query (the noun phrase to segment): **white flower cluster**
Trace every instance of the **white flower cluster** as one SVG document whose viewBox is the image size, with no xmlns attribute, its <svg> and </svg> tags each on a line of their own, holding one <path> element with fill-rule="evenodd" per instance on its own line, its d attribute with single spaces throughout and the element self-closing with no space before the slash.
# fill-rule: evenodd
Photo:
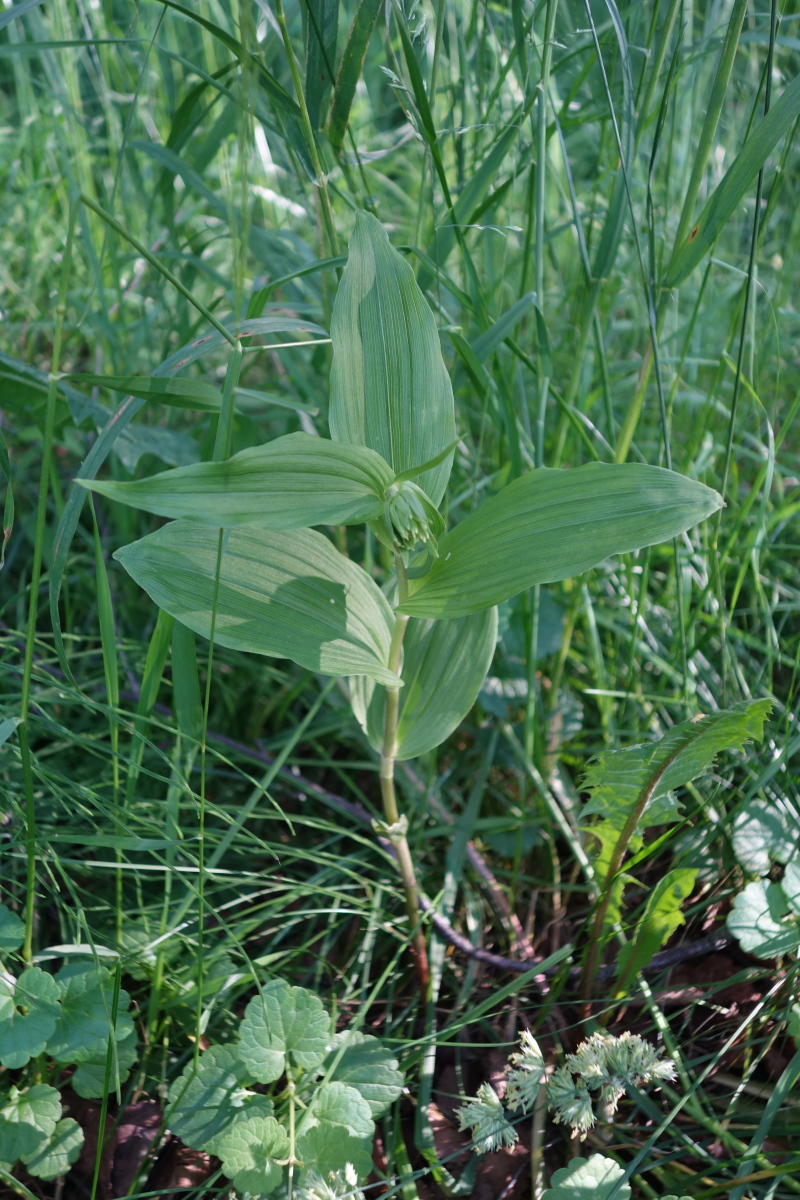
<svg viewBox="0 0 800 1200">
<path fill-rule="evenodd" d="M 541 1050 L 531 1034 L 525 1030 L 520 1037 L 521 1050 L 510 1055 L 506 1099 L 509 1109 L 529 1113 L 534 1106 L 542 1083 L 546 1088 L 548 1106 L 556 1122 L 568 1124 L 584 1138 L 597 1121 L 592 1093 L 599 1093 L 600 1102 L 607 1115 L 615 1112 L 620 1099 L 630 1086 L 639 1087 L 658 1080 L 673 1080 L 677 1072 L 671 1060 L 659 1057 L 657 1050 L 641 1036 L 628 1032 L 618 1036 L 596 1033 L 582 1043 L 548 1079 Z M 477 1098 L 464 1105 L 458 1112 L 460 1129 L 472 1130 L 474 1150 L 481 1153 L 511 1145 L 517 1140 L 517 1133 L 508 1120 L 502 1104 L 495 1092 L 487 1083 L 479 1089 Z"/>
<path fill-rule="evenodd" d="M 313 1170 L 306 1176 L 300 1188 L 295 1191 L 296 1200 L 365 1200 L 364 1193 L 357 1185 L 357 1175 L 353 1166 L 348 1162 L 343 1171 L 331 1172 L 326 1179 Z"/>
</svg>

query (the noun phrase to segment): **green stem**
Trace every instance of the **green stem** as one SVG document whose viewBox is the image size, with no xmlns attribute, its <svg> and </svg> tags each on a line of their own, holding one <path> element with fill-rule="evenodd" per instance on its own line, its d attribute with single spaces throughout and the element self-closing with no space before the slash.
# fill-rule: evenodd
<svg viewBox="0 0 800 1200">
<path fill-rule="evenodd" d="M 409 926 L 412 933 L 411 942 L 417 973 L 423 993 L 427 993 L 430 978 L 425 937 L 419 926 L 418 892 L 413 862 L 406 837 L 398 831 L 391 836 L 404 889 Z M 397 827 L 400 821 L 396 795 L 394 773 L 399 707 L 399 689 L 386 687 L 385 692 L 385 713 L 380 765 L 380 780 L 384 814 L 387 825 Z M 396 614 L 387 667 L 395 674 L 399 673 L 403 641 L 409 617 L 401 614 Z M 400 555 L 396 553 L 396 563 L 398 586 L 398 600 L 401 605 L 409 595 L 406 572 Z"/>
<path fill-rule="evenodd" d="M 68 230 L 55 319 L 53 350 L 46 407 L 30 589 L 20 711 L 21 722 L 17 729 L 22 762 L 25 799 L 26 848 L 27 863 L 25 932 L 22 957 L 28 965 L 32 960 L 32 952 L 36 878 L 36 817 L 33 790 L 33 773 L 30 752 L 28 724 L 36 627 L 47 506 L 48 484 L 50 476 L 61 349 L 77 209 L 77 204 L 73 202 L 70 211 Z"/>
</svg>

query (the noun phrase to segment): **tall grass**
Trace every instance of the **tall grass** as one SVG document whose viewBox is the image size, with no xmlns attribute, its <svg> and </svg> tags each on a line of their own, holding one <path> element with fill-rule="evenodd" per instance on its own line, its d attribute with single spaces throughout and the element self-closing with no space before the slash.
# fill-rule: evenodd
<svg viewBox="0 0 800 1200">
<path fill-rule="evenodd" d="M 469 4 L 465 0 L 380 7 L 362 66 L 344 49 L 357 9 L 342 3 L 332 69 L 358 74 L 346 137 L 324 130 L 326 91 L 306 80 L 306 57 L 327 4 L 206 0 L 191 6 L 45 0 L 0 30 L 0 152 L 4 252 L 0 261 L 0 404 L 17 508 L 0 591 L 3 717 L 23 718 L 0 748 L 4 801 L 3 899 L 30 915 L 28 954 L 52 945 L 117 948 L 138 996 L 145 1048 L 127 1095 L 159 1094 L 202 1036 L 222 1040 L 257 974 L 274 973 L 323 991 L 339 1011 L 357 1010 L 406 936 L 400 885 L 366 818 L 380 813 L 377 767 L 338 686 L 288 663 L 209 647 L 169 627 L 110 558 L 116 548 L 153 528 L 151 517 L 101 500 L 83 510 L 65 559 L 54 542 L 76 472 L 123 398 L 60 378 L 73 372 L 144 376 L 219 320 L 288 313 L 326 325 L 356 207 L 375 211 L 412 265 L 437 317 L 456 396 L 459 437 L 448 518 L 455 520 L 522 470 L 595 460 L 664 463 L 725 491 L 722 516 L 666 548 L 627 557 L 503 607 L 496 662 L 477 707 L 446 747 L 399 772 L 422 889 L 472 944 L 523 960 L 525 943 L 548 955 L 578 937 L 590 907 L 578 873 L 584 843 L 576 822 L 582 767 L 599 748 L 629 744 L 740 697 L 775 697 L 769 739 L 688 791 L 683 828 L 655 848 L 643 871 L 651 883 L 676 862 L 702 868 L 684 936 L 699 939 L 743 882 L 728 845 L 732 821 L 749 798 L 762 797 L 797 821 L 800 455 L 795 420 L 799 382 L 795 296 L 800 230 L 795 120 L 702 262 L 679 287 L 664 287 L 672 258 L 747 137 L 798 72 L 797 6 L 734 0 Z M 654 1099 L 630 1107 L 605 1151 L 635 1164 L 638 1194 L 724 1195 L 755 1132 L 753 1197 L 795 1194 L 796 1181 L 773 1170 L 798 1133 L 795 1106 L 761 1115 L 786 1053 L 792 983 L 770 989 L 768 968 L 729 959 L 718 978 L 686 972 L 669 996 L 632 994 L 623 1021 L 672 1040 L 691 1101 L 668 1128 Z M 419 998 L 404 958 L 370 1010 L 370 1020 L 400 1051 L 418 1107 L 384 1129 L 389 1194 L 429 1196 L 448 1184 L 426 1108 L 448 1060 L 464 1083 L 486 1044 L 509 1042 L 522 1021 L 569 1049 L 572 1017 L 563 973 L 544 997 L 527 976 L 505 982 L 432 935 L 433 997 Z M 302 428 L 326 433 L 328 345 L 275 348 L 245 343 L 230 442 L 232 451 Z M 216 431 L 208 416 L 146 402 L 116 440 L 103 469 L 121 480 L 210 455 Z M 388 567 L 375 540 L 338 529 L 336 543 L 382 582 Z M 223 345 L 186 372 L 223 385 L 227 351 Z M 544 1152 L 547 1172 L 570 1158 L 570 1145 L 548 1132 Z M 51 591 L 64 637 L 60 658 L 48 605 Z M 283 91 L 267 85 L 251 50 Z"/>
</svg>

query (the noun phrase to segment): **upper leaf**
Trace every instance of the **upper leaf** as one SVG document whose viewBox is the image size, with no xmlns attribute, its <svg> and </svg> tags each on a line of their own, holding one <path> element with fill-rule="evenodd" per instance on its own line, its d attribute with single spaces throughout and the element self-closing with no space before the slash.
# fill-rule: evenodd
<svg viewBox="0 0 800 1200">
<path fill-rule="evenodd" d="M 288 1134 L 273 1116 L 253 1116 L 235 1124 L 218 1140 L 216 1147 L 226 1175 L 231 1178 L 237 1191 L 257 1196 L 267 1194 L 275 1190 L 282 1181 L 283 1169 L 275 1160 L 284 1160 L 288 1156 L 290 1144 Z"/>
<path fill-rule="evenodd" d="M 188 518 L 213 527 L 247 525 L 276 530 L 298 529 L 319 524 L 352 524 L 375 518 L 383 511 L 385 493 L 394 475 L 381 456 L 368 448 L 342 444 L 298 432 L 241 452 L 224 461 L 202 463 L 166 471 L 143 480 L 125 483 L 77 480 L 88 488 L 134 507 L 171 518 Z"/>
<path fill-rule="evenodd" d="M 588 464 L 573 470 L 539 469 L 519 478 L 469 516 L 439 542 L 439 556 L 428 574 L 411 585 L 411 596 L 398 610 L 415 616 L 454 617 L 474 613 L 498 604 L 528 587 L 577 575 L 610 556 L 668 540 L 706 518 L 723 504 L 719 494 L 698 482 L 662 468 L 637 464 Z"/>
<path fill-rule="evenodd" d="M 312 1112 L 315 1119 L 320 1122 L 343 1127 L 352 1137 L 365 1138 L 372 1134 L 374 1127 L 370 1105 L 358 1089 L 338 1081 L 322 1085 L 315 1093 Z"/>
<path fill-rule="evenodd" d="M 492 659 L 496 643 L 497 609 L 490 609 L 464 618 L 410 621 L 405 634 L 402 674 L 404 686 L 400 694 L 396 752 L 395 757 L 400 760 L 416 757 L 441 744 L 458 726 L 474 704 Z M 367 679 L 353 678 L 350 682 L 351 699 L 356 716 L 376 750 L 381 747 L 386 694 Z"/>
<path fill-rule="evenodd" d="M 18 1069 L 26 1065 L 30 1058 L 42 1053 L 55 1030 L 59 1011 L 60 989 L 53 976 L 37 967 L 29 967 L 14 982 L 11 977 L 0 976 L 0 1001 L 7 1000 L 0 1012 L 0 1062 L 8 1069 Z"/>
<path fill-rule="evenodd" d="M 330 1035 L 331 1020 L 320 999 L 313 993 L 301 987 L 293 987 L 278 979 L 269 982 L 248 1004 L 240 1028 L 239 1055 L 253 1078 L 265 1084 L 279 1078 L 285 1069 L 287 1056 L 291 1064 L 310 1069 L 318 1066 L 325 1056 Z"/>
<path fill-rule="evenodd" d="M 69 377 L 75 382 L 125 393 L 140 398 L 157 400 L 168 405 L 198 411 L 220 412 L 223 393 L 217 388 L 201 380 L 186 378 L 161 378 L 150 376 L 105 376 L 90 374 L 76 374 Z"/>
<path fill-rule="evenodd" d="M 366 674 L 391 687 L 399 682 L 387 668 L 393 620 L 387 601 L 366 572 L 338 553 L 325 536 L 307 529 L 285 533 L 241 527 L 225 534 L 216 604 L 215 640 L 221 645 L 266 655 L 289 658 L 310 670 L 330 675 Z M 219 533 L 195 522 L 179 520 L 116 552 L 115 556 L 161 608 L 206 638 L 211 630 Z"/>
<path fill-rule="evenodd" d="M 20 947 L 23 941 L 25 928 L 21 919 L 4 905 L 0 904 L 0 952 L 14 951 Z"/>
<path fill-rule="evenodd" d="M 343 1042 L 347 1043 L 346 1049 L 329 1078 L 329 1082 L 340 1081 L 357 1090 L 369 1105 L 373 1120 L 379 1118 L 402 1092 L 403 1076 L 393 1055 L 377 1038 L 354 1031 L 345 1031 L 335 1034 L 328 1055 L 321 1065 L 320 1072 L 326 1074 L 330 1064 L 336 1057 Z"/>
<path fill-rule="evenodd" d="M 350 244 L 348 261 L 335 298 L 331 324 L 333 359 L 330 382 L 329 429 L 334 440 L 375 449 L 398 474 L 426 463 L 455 441 L 455 424 L 452 388 L 442 356 L 437 328 L 431 311 L 409 265 L 391 245 L 379 220 L 365 212 L 358 212 Z M 452 464 L 452 451 L 443 461 L 416 480 L 437 508 L 444 494 Z"/>
<path fill-rule="evenodd" d="M 544 1191 L 542 1200 L 607 1200 L 613 1194 L 615 1200 L 629 1200 L 631 1193 L 630 1185 L 619 1182 L 624 1176 L 623 1168 L 612 1159 L 597 1153 L 591 1155 L 588 1159 L 580 1158 L 572 1159 L 567 1166 L 555 1171 L 551 1179 L 551 1187 Z"/>
</svg>

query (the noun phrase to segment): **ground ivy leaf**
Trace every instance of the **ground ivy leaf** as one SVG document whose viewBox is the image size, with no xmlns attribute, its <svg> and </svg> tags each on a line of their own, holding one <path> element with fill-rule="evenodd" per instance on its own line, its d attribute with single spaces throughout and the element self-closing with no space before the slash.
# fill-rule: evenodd
<svg viewBox="0 0 800 1200">
<path fill-rule="evenodd" d="M 330 1051 L 319 1070 L 326 1074 L 342 1045 L 347 1042 L 347 1047 L 327 1082 L 342 1082 L 357 1090 L 369 1105 L 373 1119 L 379 1118 L 401 1093 L 403 1085 L 403 1075 L 394 1056 L 377 1038 L 357 1032 L 343 1031 L 333 1038 Z"/>
<path fill-rule="evenodd" d="M 791 835 L 786 815 L 775 806 L 759 800 L 750 800 L 734 819 L 732 831 L 732 845 L 737 860 L 744 870 L 762 875 L 768 874 L 773 861 L 784 863 L 791 858 L 797 844 L 797 834 Z"/>
<path fill-rule="evenodd" d="M 86 1099 L 101 1099 L 105 1093 L 104 1087 L 106 1070 L 107 1047 L 97 1058 L 80 1064 L 70 1080 L 73 1090 L 80 1096 Z M 134 1028 L 116 1046 L 116 1064 L 112 1062 L 112 1068 L 109 1083 L 109 1092 L 116 1092 L 118 1075 L 120 1084 L 126 1080 L 130 1070 L 136 1060 L 138 1039 Z"/>
<path fill-rule="evenodd" d="M 292 987 L 281 980 L 272 980 L 249 1003 L 240 1027 L 239 1055 L 253 1078 L 262 1083 L 272 1082 L 283 1073 L 287 1055 L 293 1064 L 311 1070 L 321 1063 L 328 1047 L 331 1022 L 322 1002 L 315 994 L 301 987 Z"/>
<path fill-rule="evenodd" d="M 274 1117 L 253 1116 L 236 1124 L 217 1140 L 216 1152 L 222 1161 L 224 1171 L 240 1193 L 248 1192 L 255 1196 L 267 1194 L 277 1188 L 282 1180 L 283 1168 L 274 1161 L 286 1159 L 289 1153 L 289 1139 L 287 1133 Z"/>
<path fill-rule="evenodd" d="M 248 1118 L 253 1111 L 263 1115 L 271 1113 L 272 1105 L 268 1098 L 248 1091 L 243 1084 L 248 1077 L 246 1069 L 233 1046 L 213 1046 L 201 1055 L 196 1072 L 192 1062 L 172 1085 L 169 1091 L 167 1120 L 170 1130 L 192 1148 L 217 1153 L 216 1140 L 238 1120 Z"/>
<path fill-rule="evenodd" d="M 61 991 L 61 1010 L 54 1033 L 48 1044 L 48 1053 L 60 1063 L 81 1063 L 95 1061 L 106 1053 L 113 997 L 113 982 L 110 973 L 91 962 L 72 962 L 61 968 L 55 977 Z M 130 1001 L 128 993 L 123 990 L 119 992 L 118 1011 L 115 1033 L 117 1041 L 122 1041 L 133 1030 L 133 1022 L 127 1011 Z"/>
<path fill-rule="evenodd" d="M 353 1137 L 362 1138 L 373 1136 L 374 1126 L 370 1105 L 357 1089 L 341 1082 L 332 1082 L 324 1085 L 316 1091 L 312 1112 L 313 1117 L 319 1122 L 344 1127 Z"/>
<path fill-rule="evenodd" d="M 20 918 L 4 905 L 0 904 L 0 952 L 12 952 L 18 949 L 23 943 L 25 927 Z"/>
<path fill-rule="evenodd" d="M 6 1000 L 0 1011 L 0 1063 L 8 1069 L 18 1069 L 26 1065 L 30 1059 L 42 1053 L 55 1029 L 60 1010 L 60 990 L 53 976 L 37 967 L 25 969 L 15 982 L 11 976 L 0 977 L 0 1000 Z"/>
<path fill-rule="evenodd" d="M 39 1147 L 52 1135 L 61 1116 L 61 1097 L 55 1088 L 42 1084 L 38 1084 L 22 1091 L 13 1086 L 7 1096 L 0 1098 L 0 1160 L 13 1163 L 36 1153 Z"/>
<path fill-rule="evenodd" d="M 312 1169 L 325 1178 L 331 1173 L 341 1170 L 348 1163 L 353 1164 L 360 1181 L 368 1176 L 372 1168 L 372 1137 L 364 1139 L 351 1136 L 340 1127 L 324 1123 L 315 1126 L 303 1132 L 297 1141 L 297 1156 L 302 1164 L 301 1173 Z"/>
<path fill-rule="evenodd" d="M 613 1160 L 600 1154 L 593 1154 L 588 1159 L 578 1158 L 572 1159 L 568 1166 L 555 1171 L 551 1180 L 551 1187 L 544 1192 L 542 1200 L 607 1200 L 613 1191 L 615 1200 L 629 1200 L 631 1193 L 630 1186 L 619 1182 L 624 1176 L 623 1168 Z"/>
<path fill-rule="evenodd" d="M 745 952 L 751 953 L 761 958 L 773 958 L 794 951 L 800 944 L 800 928 L 791 914 L 782 887 L 778 884 L 761 880 L 748 884 L 736 898 L 727 919 L 727 926 Z"/>
<path fill-rule="evenodd" d="M 32 1154 L 23 1159 L 30 1174 L 45 1180 L 50 1180 L 66 1173 L 71 1165 L 77 1160 L 84 1142 L 84 1132 L 73 1118 L 64 1118 L 58 1122 L 48 1141 L 42 1145 Z"/>
</svg>

